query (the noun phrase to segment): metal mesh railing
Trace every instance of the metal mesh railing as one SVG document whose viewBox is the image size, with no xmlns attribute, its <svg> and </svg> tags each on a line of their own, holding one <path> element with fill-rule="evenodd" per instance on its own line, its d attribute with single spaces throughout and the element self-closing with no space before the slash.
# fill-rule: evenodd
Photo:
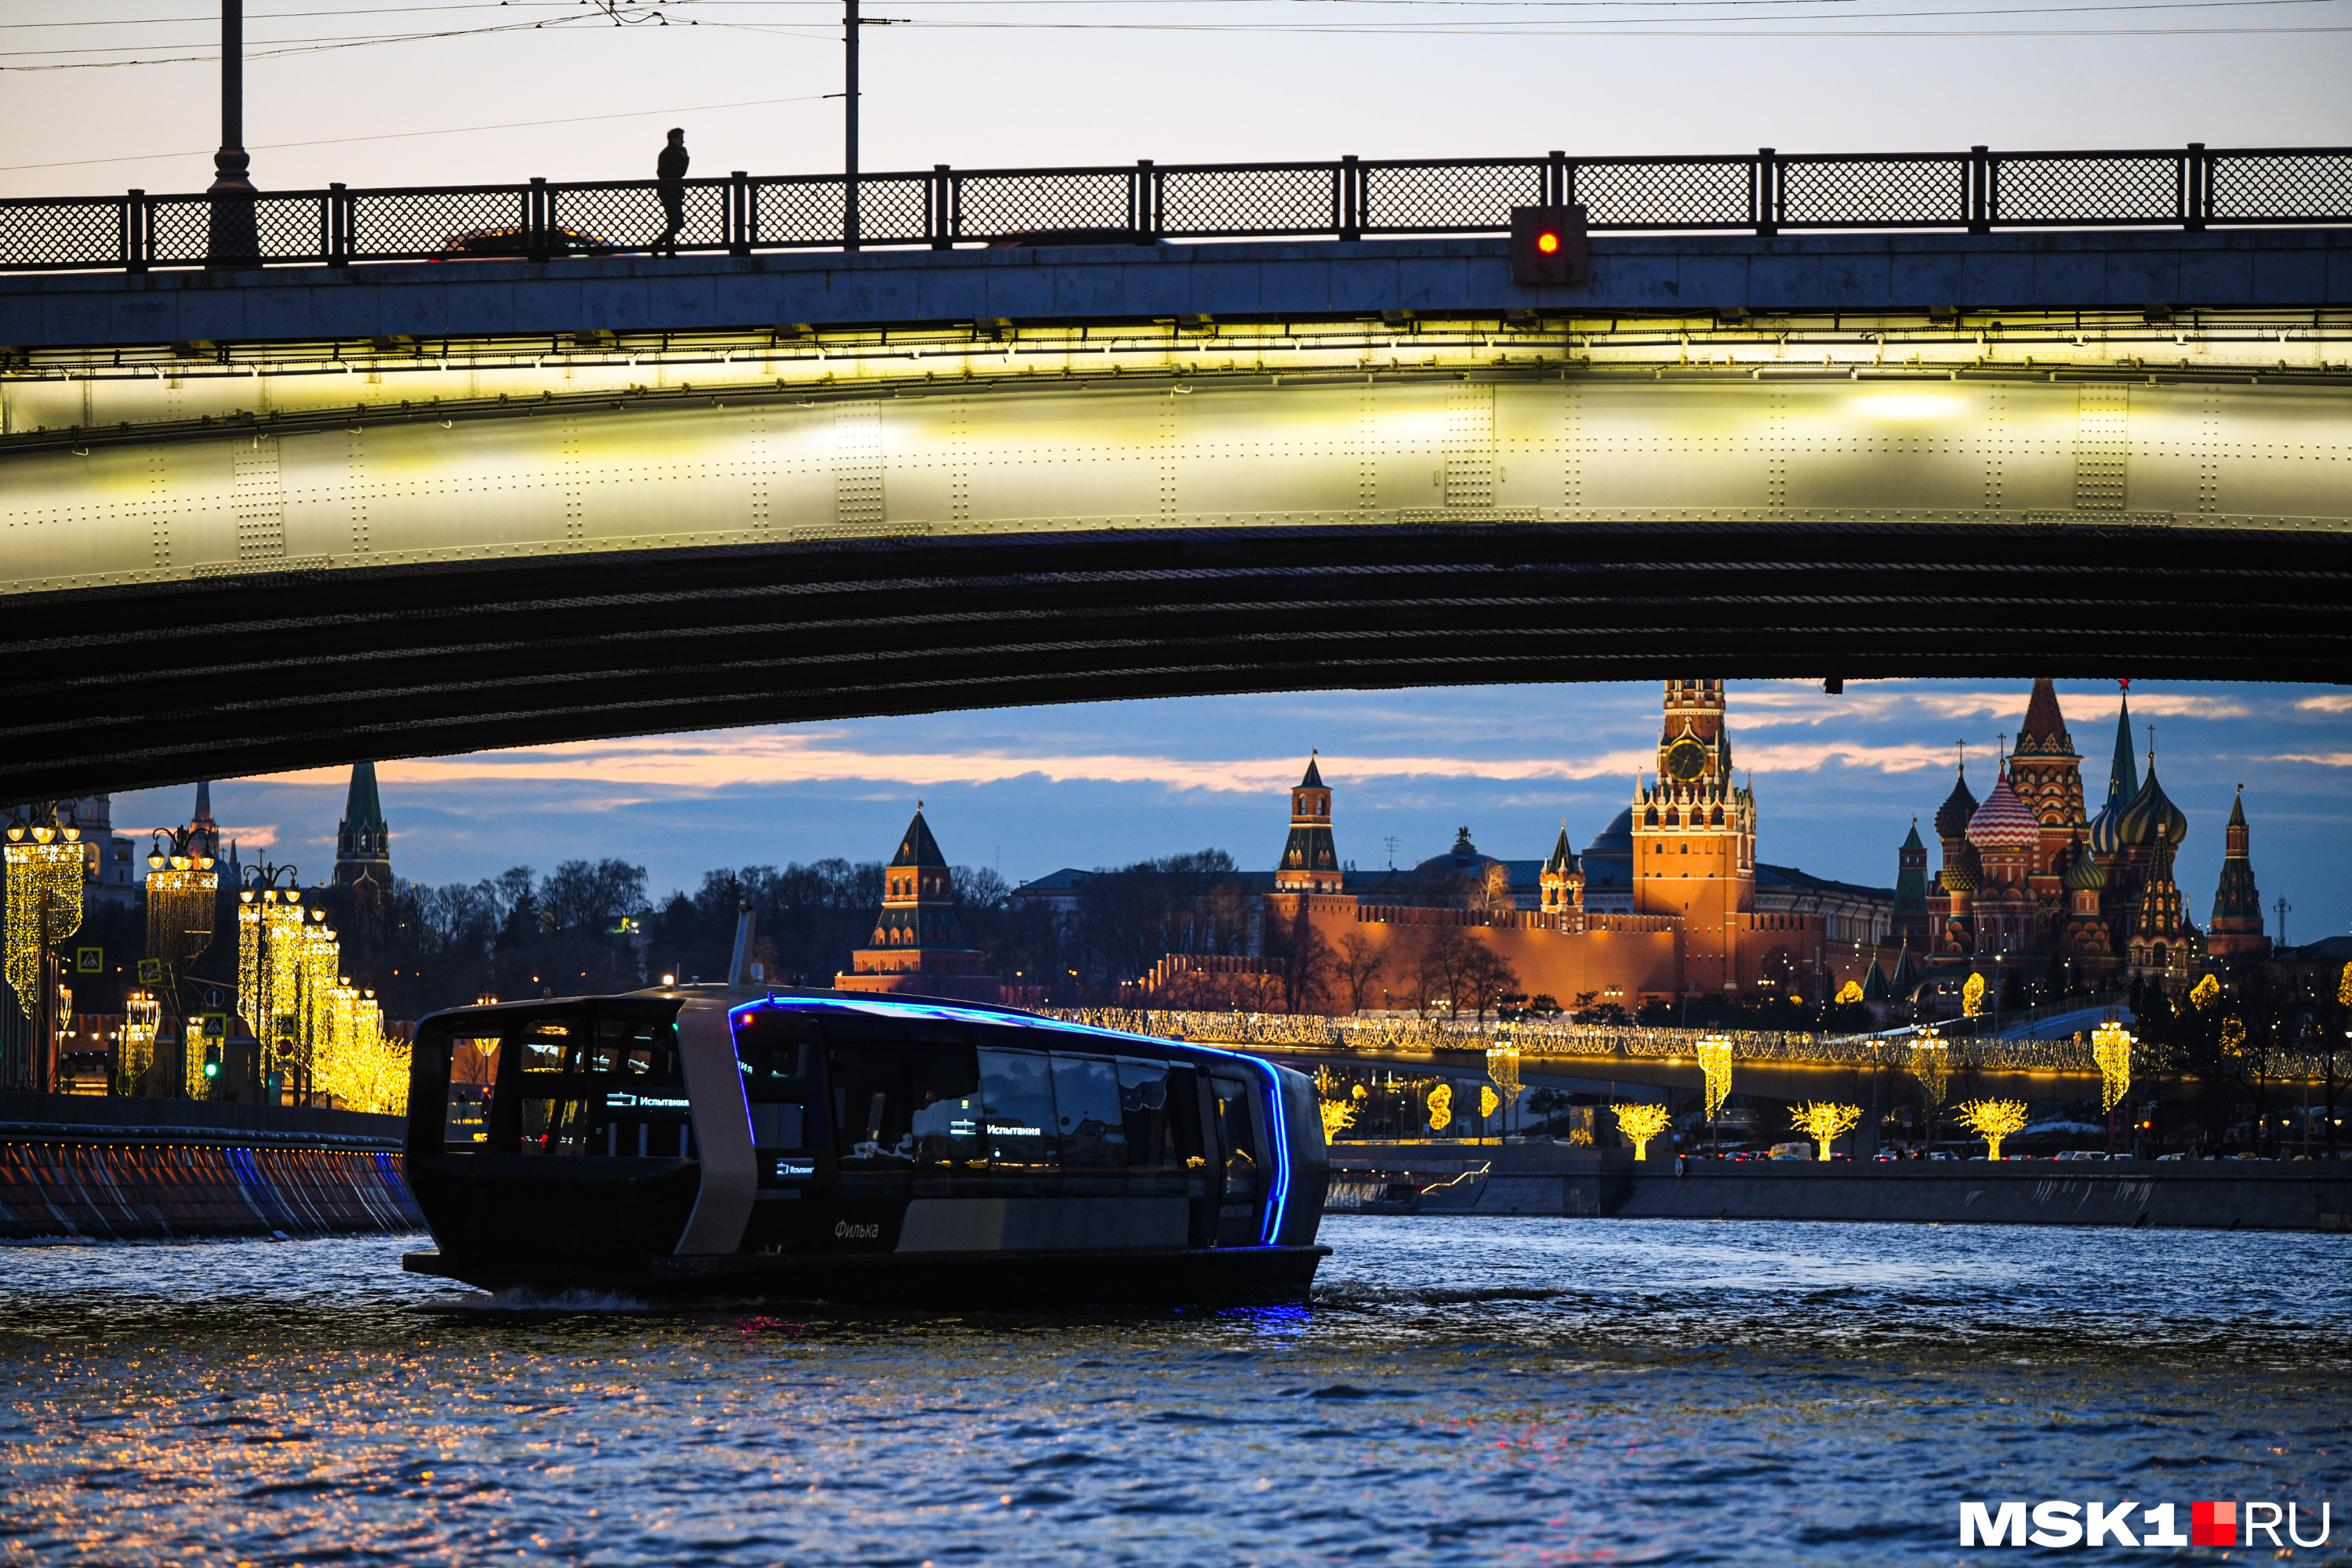
<svg viewBox="0 0 2352 1568">
<path fill-rule="evenodd" d="M 839 174 L 688 180 L 667 191 L 655 180 L 270 193 L 242 198 L 184 195 L 0 199 L 0 270 L 303 264 L 502 258 L 538 262 L 572 255 L 778 249 L 1003 243 L 1075 235 L 1139 240 L 1507 234 L 1514 206 L 1580 205 L 1593 231 L 1973 230 L 2093 226 L 2200 228 L 2220 225 L 2352 225 L 2352 148 L 2211 150 L 2195 142 L 2177 151 L 1866 153 L 1575 158 L 1558 152 L 1543 157 L 1167 165 L 881 173 L 851 183 Z"/>
</svg>

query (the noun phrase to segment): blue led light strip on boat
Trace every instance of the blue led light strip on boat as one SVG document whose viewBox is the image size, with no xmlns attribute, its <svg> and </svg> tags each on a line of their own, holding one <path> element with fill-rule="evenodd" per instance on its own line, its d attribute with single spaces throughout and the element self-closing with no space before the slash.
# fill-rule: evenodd
<svg viewBox="0 0 2352 1568">
<path fill-rule="evenodd" d="M 1217 1047 L 1104 1029 L 1024 1014 L 1013 1014 L 931 1003 L 902 1002 L 877 997 L 851 1001 L 809 997 L 807 1009 L 834 1008 L 997 1025 L 1045 1028 L 1099 1040 L 1136 1039 L 1234 1059 L 1264 1073 L 1271 1138 L 1275 1153 L 1275 1182 L 1261 1245 L 1274 1245 L 1282 1232 L 1291 1184 L 1286 1130 L 1278 1070 L 1261 1058 Z M 739 1005 L 732 1013 L 774 1010 L 804 1010 L 793 1006 L 801 998 L 772 999 Z"/>
</svg>

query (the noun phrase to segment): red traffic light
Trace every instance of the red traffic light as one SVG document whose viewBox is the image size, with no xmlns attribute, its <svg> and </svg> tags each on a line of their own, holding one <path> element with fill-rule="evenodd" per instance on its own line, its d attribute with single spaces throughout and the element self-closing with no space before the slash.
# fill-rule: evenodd
<svg viewBox="0 0 2352 1568">
<path fill-rule="evenodd" d="M 1576 286 L 1585 283 L 1589 268 L 1589 250 L 1585 224 L 1585 208 L 1579 206 L 1513 207 L 1512 213 L 1511 256 L 1513 282 L 1524 286 Z"/>
</svg>

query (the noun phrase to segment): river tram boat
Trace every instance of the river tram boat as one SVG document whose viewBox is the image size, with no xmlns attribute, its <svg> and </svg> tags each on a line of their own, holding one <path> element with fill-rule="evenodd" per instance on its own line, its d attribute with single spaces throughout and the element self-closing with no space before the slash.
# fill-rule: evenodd
<svg viewBox="0 0 2352 1568">
<path fill-rule="evenodd" d="M 494 1290 L 606 1291 L 644 1298 L 728 1298 L 923 1308 L 1230 1305 L 1304 1301 L 1325 1247 L 1315 1243 L 1329 1163 L 1312 1084 L 1299 1073 L 1240 1052 L 1086 1026 L 982 1004 L 823 991 L 698 985 L 446 1010 L 420 1021 L 413 1047 L 406 1170 L 437 1248 L 406 1256 L 405 1268 Z"/>
</svg>

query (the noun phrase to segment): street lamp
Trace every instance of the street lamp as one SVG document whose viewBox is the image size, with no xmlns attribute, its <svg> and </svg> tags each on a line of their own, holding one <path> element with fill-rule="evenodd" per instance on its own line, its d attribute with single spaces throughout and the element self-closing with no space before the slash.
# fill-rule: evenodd
<svg viewBox="0 0 2352 1568">
<path fill-rule="evenodd" d="M 2131 1079 L 2131 1054 L 2135 1037 L 2122 1027 L 2115 1012 L 2111 1010 L 2092 1034 L 2093 1056 L 2102 1076 L 2104 1109 L 2107 1114 L 2110 1160 L 2116 1153 L 2116 1109 L 2127 1092 Z"/>
</svg>

